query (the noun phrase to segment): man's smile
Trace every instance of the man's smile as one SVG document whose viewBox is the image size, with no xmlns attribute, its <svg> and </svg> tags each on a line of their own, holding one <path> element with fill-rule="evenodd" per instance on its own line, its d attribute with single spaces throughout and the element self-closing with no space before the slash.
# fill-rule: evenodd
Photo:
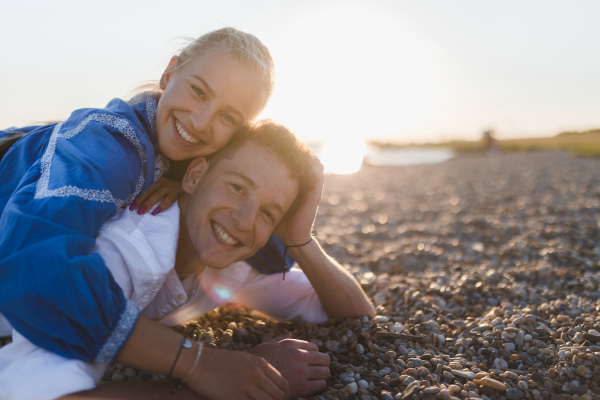
<svg viewBox="0 0 600 400">
<path fill-rule="evenodd" d="M 225 231 L 220 225 L 213 221 L 211 221 L 212 228 L 215 235 L 222 243 L 229 247 L 234 247 L 239 244 L 239 241 L 238 241 L 234 239 L 228 234 Z"/>
</svg>

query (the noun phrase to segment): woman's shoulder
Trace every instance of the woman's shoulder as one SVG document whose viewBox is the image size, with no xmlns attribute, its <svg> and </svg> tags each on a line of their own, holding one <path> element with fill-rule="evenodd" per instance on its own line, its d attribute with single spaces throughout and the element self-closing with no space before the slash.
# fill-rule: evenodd
<svg viewBox="0 0 600 400">
<path fill-rule="evenodd" d="M 63 124 L 63 129 L 74 129 L 78 131 L 85 129 L 90 122 L 107 128 L 107 129 L 119 131 L 126 136 L 132 135 L 141 136 L 147 136 L 150 140 L 154 141 L 155 133 L 156 105 L 156 98 L 148 94 L 147 96 L 134 98 L 135 102 L 127 101 L 117 98 L 112 100 L 103 108 L 84 108 L 74 111 L 68 119 Z"/>
</svg>

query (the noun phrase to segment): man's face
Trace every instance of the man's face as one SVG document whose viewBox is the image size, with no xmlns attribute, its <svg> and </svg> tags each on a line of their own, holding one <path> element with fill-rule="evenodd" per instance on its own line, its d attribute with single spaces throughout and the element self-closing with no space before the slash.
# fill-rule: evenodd
<svg viewBox="0 0 600 400">
<path fill-rule="evenodd" d="M 192 185 L 191 194 L 187 207 L 185 217 L 190 239 L 202 264 L 212 268 L 224 268 L 237 261 L 245 259 L 254 254 L 265 245 L 273 231 L 289 209 L 294 201 L 298 192 L 298 182 L 292 179 L 286 166 L 272 153 L 258 145 L 248 142 L 238 149 L 230 159 L 223 158 L 207 172 L 207 164 Z M 197 166 L 191 165 L 186 175 L 186 179 Z"/>
</svg>

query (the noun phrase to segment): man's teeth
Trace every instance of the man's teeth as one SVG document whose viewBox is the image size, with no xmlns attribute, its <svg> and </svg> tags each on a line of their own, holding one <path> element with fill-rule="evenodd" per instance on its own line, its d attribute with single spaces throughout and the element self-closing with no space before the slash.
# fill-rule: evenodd
<svg viewBox="0 0 600 400">
<path fill-rule="evenodd" d="M 212 223 L 212 227 L 217 236 L 222 242 L 228 246 L 233 247 L 238 244 L 238 241 L 233 240 L 229 235 L 220 228 L 216 223 Z"/>
<path fill-rule="evenodd" d="M 175 126 L 178 132 L 182 138 L 188 142 L 193 144 L 197 144 L 200 142 L 199 140 L 194 138 L 187 133 L 181 126 L 177 120 L 175 122 Z"/>
</svg>

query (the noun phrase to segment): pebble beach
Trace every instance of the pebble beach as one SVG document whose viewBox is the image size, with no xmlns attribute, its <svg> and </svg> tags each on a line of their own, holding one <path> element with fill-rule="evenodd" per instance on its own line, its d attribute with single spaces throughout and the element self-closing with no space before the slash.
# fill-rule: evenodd
<svg viewBox="0 0 600 400">
<path fill-rule="evenodd" d="M 496 157 L 477 155 L 461 157 L 440 164 L 393 167 L 364 166 L 357 174 L 328 176 L 314 231 L 322 246 L 357 278 L 377 309 L 375 319 L 359 318 L 319 325 L 274 321 L 252 310 L 224 307 L 176 329 L 210 346 L 245 351 L 262 342 L 291 331 L 294 338 L 315 342 L 332 359 L 327 389 L 304 400 L 360 399 L 445 400 L 471 399 L 494 400 L 600 400 L 600 163 L 600 159 L 575 158 L 563 152 L 508 154 Z M 154 380 L 163 378 L 150 372 L 112 364 L 105 373 L 104 381 Z"/>
</svg>

